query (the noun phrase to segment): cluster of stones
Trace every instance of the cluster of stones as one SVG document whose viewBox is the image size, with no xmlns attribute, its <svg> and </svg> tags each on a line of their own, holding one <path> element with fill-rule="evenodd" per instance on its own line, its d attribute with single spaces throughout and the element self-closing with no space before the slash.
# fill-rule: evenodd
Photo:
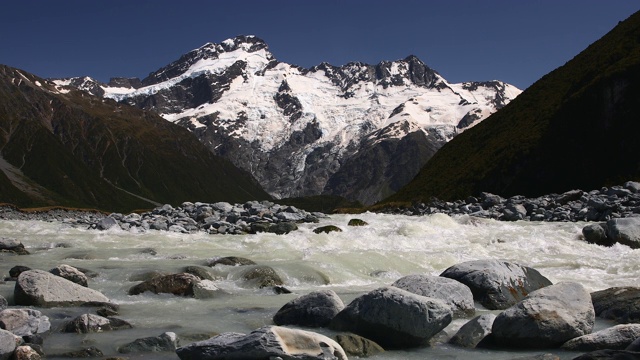
<svg viewBox="0 0 640 360">
<path fill-rule="evenodd" d="M 59 208 L 55 208 L 37 211 L 21 211 L 14 206 L 4 204 L 0 206 L 0 220 L 34 220 L 52 222 L 56 221 L 63 222 L 67 222 L 79 225 L 89 225 L 93 224 L 106 216 L 104 213 L 98 211 L 84 210 L 78 210 Z"/>
<path fill-rule="evenodd" d="M 587 221 L 607 221 L 613 219 L 640 216 L 640 183 L 629 181 L 623 185 L 586 192 L 581 190 L 573 190 L 560 194 L 552 194 L 534 198 L 526 198 L 522 196 L 514 196 L 507 199 L 491 193 L 483 193 L 478 197 L 470 197 L 465 200 L 446 202 L 436 199 L 428 203 L 419 203 L 408 209 L 389 209 L 384 211 L 391 213 L 409 215 L 425 215 L 437 213 L 444 213 L 448 215 L 468 215 L 476 217 L 508 221 L 528 220 L 533 221 L 562 221 L 566 222 Z"/>
<path fill-rule="evenodd" d="M 151 211 L 140 214 L 134 213 L 126 215 L 115 213 L 96 221 L 89 226 L 92 228 L 104 230 L 117 226 L 124 230 L 135 231 L 159 230 L 183 233 L 190 233 L 198 231 L 204 231 L 210 234 L 239 234 L 265 232 L 280 234 L 285 234 L 297 229 L 297 223 L 318 222 L 320 217 L 326 217 L 321 213 L 312 213 L 290 206 L 281 205 L 266 201 L 251 201 L 246 203 L 233 205 L 227 202 L 207 203 L 195 202 L 197 203 L 186 202 L 175 208 L 168 204 L 158 207 Z"/>
</svg>

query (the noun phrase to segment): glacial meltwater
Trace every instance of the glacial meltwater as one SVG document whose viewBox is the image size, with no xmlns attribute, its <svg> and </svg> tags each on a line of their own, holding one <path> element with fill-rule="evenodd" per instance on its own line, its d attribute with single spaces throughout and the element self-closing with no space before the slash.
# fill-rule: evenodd
<svg viewBox="0 0 640 360">
<path fill-rule="evenodd" d="M 451 265 L 475 259 L 503 259 L 535 268 L 553 282 L 576 281 L 593 291 L 615 286 L 636 286 L 640 273 L 640 251 L 624 246 L 603 247 L 589 244 L 580 239 L 583 223 L 504 222 L 463 217 L 454 218 L 444 215 L 414 217 L 367 213 L 356 215 L 332 215 L 316 224 L 301 224 L 300 229 L 286 235 L 262 233 L 254 235 L 208 235 L 203 233 L 185 234 L 155 231 L 133 233 L 114 228 L 104 231 L 75 228 L 62 222 L 0 221 L 0 236 L 15 238 L 23 243 L 31 255 L 0 254 L 0 275 L 7 277 L 12 266 L 22 265 L 47 271 L 62 263 L 93 271 L 98 275 L 90 279 L 89 287 L 98 290 L 120 306 L 118 317 L 132 323 L 133 329 L 87 334 L 61 333 L 62 325 L 81 313 L 94 313 L 92 308 L 38 308 L 51 319 L 52 329 L 44 338 L 44 349 L 49 359 L 57 359 L 54 355 L 93 346 L 101 350 L 108 357 L 119 356 L 117 348 L 138 338 L 156 336 L 168 331 L 176 332 L 182 345 L 224 332 L 249 332 L 262 326 L 273 324 L 272 317 L 280 307 L 291 299 L 318 289 L 331 289 L 337 292 L 346 304 L 357 296 L 410 274 L 438 275 Z M 152 271 L 175 273 L 190 265 L 204 266 L 209 259 L 225 256 L 240 256 L 275 268 L 292 294 L 277 295 L 270 289 L 249 288 L 238 279 L 239 267 L 219 266 L 209 269 L 221 279 L 215 282 L 225 293 L 211 299 L 197 299 L 164 294 L 127 295 L 128 289 L 137 284 L 136 277 Z M 447 335 L 436 336 L 433 346 L 398 351 L 394 349 L 374 357 L 379 359 L 508 359 L 543 353 L 552 353 L 569 360 L 579 354 L 554 349 L 536 350 L 467 350 L 446 344 Z M 145 354 L 125 354 L 128 359 L 179 359 L 174 352 Z M 0 294 L 13 303 L 14 281 L 0 282 Z M 312 229 L 331 224 L 340 227 L 342 232 L 315 234 Z M 456 319 L 444 330 L 450 338 L 467 319 Z M 365 220 L 369 225 L 360 227 L 347 227 L 348 220 L 355 217 Z M 327 329 L 309 329 L 332 337 L 335 333 Z M 596 329 L 612 325 L 597 319 Z M 487 313 L 476 303 L 477 314 Z"/>
</svg>

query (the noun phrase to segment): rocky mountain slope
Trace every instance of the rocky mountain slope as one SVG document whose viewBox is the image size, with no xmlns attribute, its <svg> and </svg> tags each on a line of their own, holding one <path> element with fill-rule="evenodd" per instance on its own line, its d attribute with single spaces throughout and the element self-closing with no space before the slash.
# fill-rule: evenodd
<svg viewBox="0 0 640 360">
<path fill-rule="evenodd" d="M 239 167 L 251 172 L 268 192 L 278 198 L 323 194 L 338 195 L 370 204 L 394 192 L 414 177 L 425 162 L 445 143 L 457 134 L 475 125 L 519 94 L 521 90 L 499 81 L 451 84 L 413 55 L 402 60 L 377 64 L 351 63 L 339 67 L 324 63 L 309 69 L 277 61 L 270 52 L 266 43 L 254 36 L 241 36 L 216 44 L 209 43 L 184 55 L 174 62 L 152 73 L 144 80 L 115 78 L 105 85 L 90 78 L 56 80 L 58 85 L 71 85 L 97 95 L 158 113 L 165 119 L 188 128 L 213 152 L 230 160 Z"/>
<path fill-rule="evenodd" d="M 0 65 L 0 202 L 8 202 L 23 207 L 58 205 L 104 209 L 108 211 L 126 211 L 138 208 L 149 208 L 159 203 L 180 203 L 184 201 L 241 201 L 270 198 L 249 174 L 237 168 L 226 160 L 215 156 L 183 128 L 167 122 L 156 114 L 92 95 L 69 87 L 61 87 L 24 71 Z"/>
<path fill-rule="evenodd" d="M 640 11 L 630 17 L 563 66 L 546 75 L 526 90 L 515 100 L 471 130 L 462 134 L 444 146 L 426 165 L 412 182 L 386 201 L 425 201 L 434 196 L 443 199 L 461 199 L 485 191 L 507 196 L 518 194 L 533 197 L 547 193 L 559 193 L 576 188 L 591 189 L 640 179 L 640 119 L 637 111 L 640 100 Z"/>
</svg>

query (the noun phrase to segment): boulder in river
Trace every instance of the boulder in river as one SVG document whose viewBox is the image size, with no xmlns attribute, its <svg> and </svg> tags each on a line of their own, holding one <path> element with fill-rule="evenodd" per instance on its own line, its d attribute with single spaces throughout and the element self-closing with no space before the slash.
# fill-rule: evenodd
<svg viewBox="0 0 640 360">
<path fill-rule="evenodd" d="M 484 314 L 479 316 L 478 316 L 464 324 L 458 331 L 449 341 L 449 343 L 468 348 L 474 348 L 486 337 L 491 333 L 493 323 L 496 317 L 494 314 Z"/>
<path fill-rule="evenodd" d="M 28 255 L 29 253 L 24 247 L 24 245 L 19 241 L 15 239 L 11 238 L 0 237 L 0 252 L 4 252 L 11 253 L 19 255 Z"/>
<path fill-rule="evenodd" d="M 517 303 L 531 292 L 552 284 L 548 279 L 532 268 L 505 261 L 495 260 L 477 260 L 462 263 L 449 267 L 440 276 L 456 280 L 468 286 L 473 294 L 474 298 L 489 310 L 505 309 Z"/>
<path fill-rule="evenodd" d="M 233 266 L 252 265 L 257 265 L 254 261 L 246 258 L 233 256 L 224 257 L 216 258 L 208 262 L 206 266 L 213 267 L 219 265 Z"/>
<path fill-rule="evenodd" d="M 134 340 L 133 342 L 126 344 L 118 348 L 118 353 L 128 353 L 155 352 L 162 352 L 175 351 L 179 344 L 178 338 L 176 334 L 172 332 L 166 332 L 158 336 L 142 338 Z"/>
<path fill-rule="evenodd" d="M 640 248 L 640 217 L 631 217 L 627 218 L 618 218 L 607 221 L 606 226 L 606 234 L 609 241 L 626 245 L 634 249 Z"/>
<path fill-rule="evenodd" d="M 91 314 L 84 314 L 77 317 L 65 325 L 64 332 L 73 333 L 93 333 L 123 329 L 132 328 L 131 324 L 121 319 L 110 317 L 109 318 Z"/>
<path fill-rule="evenodd" d="M 0 311 L 0 328 L 9 331 L 18 336 L 27 336 L 49 332 L 51 325 L 48 317 L 42 314 L 40 311 L 31 309 L 18 309 L 13 308 Z"/>
<path fill-rule="evenodd" d="M 77 284 L 48 272 L 39 270 L 32 270 L 21 273 L 15 285 L 14 292 L 14 300 L 17 305 L 29 305 L 46 307 L 65 306 L 76 306 L 91 302 L 100 303 L 108 303 L 109 299 L 104 295 L 97 291 Z"/>
<path fill-rule="evenodd" d="M 7 360 L 11 358 L 16 348 L 21 342 L 21 338 L 8 331 L 0 329 L 0 360 Z"/>
<path fill-rule="evenodd" d="M 181 360 L 194 359 L 220 360 L 227 359 L 269 359 L 273 358 L 292 359 L 326 359 L 347 360 L 347 356 L 341 346 L 335 341 L 323 335 L 307 331 L 276 326 L 265 326 L 246 335 L 239 333 L 224 333 L 210 339 L 193 343 L 177 349 L 176 352 Z"/>
<path fill-rule="evenodd" d="M 591 297 L 593 304 L 596 316 L 605 319 L 613 320 L 619 323 L 635 323 L 640 322 L 640 287 L 615 287 L 591 293 Z"/>
<path fill-rule="evenodd" d="M 44 357 L 33 348 L 37 345 L 30 344 L 28 345 L 22 345 L 17 347 L 14 352 L 12 360 L 40 360 Z"/>
<path fill-rule="evenodd" d="M 352 332 L 374 341 L 386 348 L 402 348 L 419 346 L 427 343 L 429 339 L 446 327 L 452 321 L 452 312 L 450 307 L 440 300 L 422 296 L 394 287 L 383 287 L 372 291 L 355 299 L 336 315 L 329 325 L 331 329 Z"/>
<path fill-rule="evenodd" d="M 256 266 L 249 267 L 241 273 L 241 278 L 248 287 L 262 288 L 266 287 L 279 286 L 284 285 L 282 280 L 276 271 L 272 267 L 264 265 L 258 265 Z"/>
<path fill-rule="evenodd" d="M 295 325 L 313 327 L 324 327 L 344 308 L 344 304 L 337 294 L 332 290 L 322 290 L 312 292 L 292 300 L 279 309 L 272 319 L 276 325 Z"/>
<path fill-rule="evenodd" d="M 201 280 L 194 275 L 186 273 L 179 273 L 177 274 L 173 274 L 156 277 L 150 280 L 145 281 L 130 288 L 129 295 L 137 295 L 146 292 L 151 292 L 156 294 L 163 293 L 170 293 L 175 295 L 188 296 L 193 296 L 193 285 Z"/>
<path fill-rule="evenodd" d="M 336 340 L 341 347 L 342 347 L 346 354 L 358 357 L 360 358 L 372 356 L 381 353 L 385 351 L 382 347 L 373 341 L 352 333 L 345 333 L 336 335 Z"/>
<path fill-rule="evenodd" d="M 62 264 L 50 270 L 50 273 L 55 274 L 53 275 L 59 276 L 82 286 L 87 287 L 88 285 L 88 277 L 82 272 L 76 268 L 70 265 Z"/>
<path fill-rule="evenodd" d="M 635 340 L 640 338 L 640 324 L 621 324 L 593 333 L 581 336 L 570 340 L 562 345 L 563 349 L 571 351 L 590 351 L 606 349 L 619 350 L 624 350 Z"/>
<path fill-rule="evenodd" d="M 521 301 L 499 314 L 494 321 L 492 328 L 492 338 L 498 346 L 521 348 L 540 348 L 557 347 L 571 339 L 591 333 L 595 320 L 595 315 L 589 294 L 581 284 L 570 282 L 563 282 L 534 291 Z"/>
<path fill-rule="evenodd" d="M 461 317 L 473 315 L 475 311 L 473 295 L 468 286 L 458 281 L 444 277 L 425 275 L 419 275 L 409 275 L 399 279 L 392 284 L 392 286 L 423 296 L 440 299 L 451 307 L 454 317 Z"/>
</svg>

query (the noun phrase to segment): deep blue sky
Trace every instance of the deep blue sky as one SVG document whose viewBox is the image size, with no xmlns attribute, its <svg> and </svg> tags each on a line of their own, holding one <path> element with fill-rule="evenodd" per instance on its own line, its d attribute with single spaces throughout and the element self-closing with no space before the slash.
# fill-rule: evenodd
<svg viewBox="0 0 640 360">
<path fill-rule="evenodd" d="M 265 40 L 278 60 L 307 67 L 326 61 L 334 65 L 357 61 L 375 64 L 383 60 L 398 60 L 413 53 L 451 82 L 500 79 L 524 89 L 545 74 L 563 64 L 640 8 L 640 2 L 633 0 L 380 0 L 219 0 L 55 0 L 3 0 L 0 12 L 0 63 L 20 68 L 44 77 L 63 77 L 87 75 L 106 82 L 112 76 L 143 77 L 176 59 L 181 55 L 208 42 L 217 43 L 240 34 L 253 34 Z"/>
</svg>

